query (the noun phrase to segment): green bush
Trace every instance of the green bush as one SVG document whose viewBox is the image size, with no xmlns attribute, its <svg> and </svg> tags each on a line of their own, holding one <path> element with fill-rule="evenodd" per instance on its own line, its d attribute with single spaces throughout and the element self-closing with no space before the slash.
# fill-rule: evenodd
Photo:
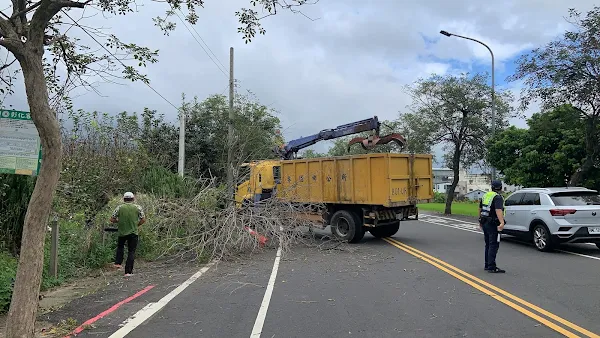
<svg viewBox="0 0 600 338">
<path fill-rule="evenodd" d="M 156 166 L 152 166 L 142 172 L 138 179 L 136 186 L 141 191 L 158 197 L 183 198 L 193 197 L 197 191 L 196 186 L 196 182 L 190 179 L 183 178 L 165 168 Z"/>
<path fill-rule="evenodd" d="M 6 250 L 14 255 L 18 255 L 21 241 L 22 228 L 30 197 L 33 191 L 36 179 L 28 176 L 18 175 L 0 174 L 0 216 L 0 246 L 0 251 Z"/>
<path fill-rule="evenodd" d="M 8 311 L 10 305 L 12 294 L 12 282 L 16 275 L 17 263 L 17 259 L 7 253 L 0 252 L 0 314 Z"/>
<path fill-rule="evenodd" d="M 445 203 L 446 201 L 446 194 L 437 192 L 434 192 L 434 196 L 433 201 L 435 203 Z"/>
</svg>

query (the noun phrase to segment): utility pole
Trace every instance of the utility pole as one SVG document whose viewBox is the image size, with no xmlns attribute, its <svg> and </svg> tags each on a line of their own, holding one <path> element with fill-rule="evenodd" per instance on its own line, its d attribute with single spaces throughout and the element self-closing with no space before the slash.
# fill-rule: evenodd
<svg viewBox="0 0 600 338">
<path fill-rule="evenodd" d="M 495 69 L 494 60 L 494 55 L 490 47 L 484 43 L 476 39 L 452 33 L 443 30 L 439 33 L 448 37 L 453 36 L 473 41 L 478 43 L 482 45 L 487 48 L 491 55 L 491 61 L 492 65 L 491 74 L 492 79 L 491 90 L 491 131 L 493 137 L 495 135 L 496 125 L 495 99 L 495 80 L 494 67 Z M 491 171 L 491 180 L 496 180 L 496 168 L 492 166 Z"/>
<path fill-rule="evenodd" d="M 178 168 L 178 174 L 182 177 L 184 176 L 184 172 L 185 150 L 185 116 L 186 118 L 183 107 L 182 109 L 181 107 L 179 116 L 180 122 L 179 141 L 179 145 Z"/>
<path fill-rule="evenodd" d="M 229 107 L 228 130 L 228 143 L 227 172 L 227 185 L 228 197 L 233 198 L 234 194 L 233 169 L 233 160 L 234 126 L 233 124 L 234 120 L 234 48 L 230 46 L 230 55 L 229 88 Z"/>
</svg>

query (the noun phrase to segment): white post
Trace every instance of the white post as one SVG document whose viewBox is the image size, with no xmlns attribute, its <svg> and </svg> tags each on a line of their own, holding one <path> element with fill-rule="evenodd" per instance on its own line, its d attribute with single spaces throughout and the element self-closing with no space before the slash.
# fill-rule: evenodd
<svg viewBox="0 0 600 338">
<path fill-rule="evenodd" d="M 185 149 L 185 114 L 183 109 L 180 109 L 179 119 L 180 119 L 179 143 L 178 173 L 182 178 L 184 175 L 184 171 Z"/>
</svg>

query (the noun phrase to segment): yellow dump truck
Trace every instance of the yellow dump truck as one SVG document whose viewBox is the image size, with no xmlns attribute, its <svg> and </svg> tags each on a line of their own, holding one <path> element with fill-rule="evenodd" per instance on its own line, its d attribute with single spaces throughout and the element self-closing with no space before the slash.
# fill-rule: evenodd
<svg viewBox="0 0 600 338">
<path fill-rule="evenodd" d="M 412 217 L 418 218 L 417 203 L 430 202 L 433 198 L 432 156 L 427 154 L 415 154 L 375 153 L 373 154 L 306 159 L 272 160 L 259 161 L 247 164 L 250 169 L 250 179 L 237 187 L 235 196 L 238 203 L 253 203 L 272 197 L 289 201 L 293 203 L 323 205 L 325 210 L 319 215 L 323 225 L 330 225 L 334 237 L 351 242 L 359 242 L 367 230 L 375 237 L 388 237 L 394 235 L 399 229 L 400 221 Z"/>
</svg>

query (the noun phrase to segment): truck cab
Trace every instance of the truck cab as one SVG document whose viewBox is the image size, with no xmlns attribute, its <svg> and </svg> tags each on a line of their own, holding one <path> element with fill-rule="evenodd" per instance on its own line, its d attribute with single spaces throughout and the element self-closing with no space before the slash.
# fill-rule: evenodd
<svg viewBox="0 0 600 338">
<path fill-rule="evenodd" d="M 249 203 L 251 204 L 268 198 L 272 195 L 280 181 L 281 162 L 278 160 L 261 160 L 242 164 L 242 169 L 246 168 L 246 173 L 248 179 L 236 187 L 235 197 L 236 205 L 240 206 L 245 203 Z"/>
</svg>

